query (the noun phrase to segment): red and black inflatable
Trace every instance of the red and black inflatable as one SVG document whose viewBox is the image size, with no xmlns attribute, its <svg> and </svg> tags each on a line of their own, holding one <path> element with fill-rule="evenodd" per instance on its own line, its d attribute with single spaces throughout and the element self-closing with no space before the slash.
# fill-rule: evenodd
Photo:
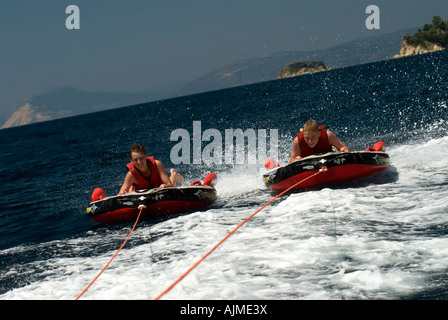
<svg viewBox="0 0 448 320">
<path fill-rule="evenodd" d="M 182 213 L 203 208 L 209 206 L 214 203 L 217 198 L 217 193 L 214 187 L 217 181 L 216 175 L 212 173 L 206 176 L 203 184 L 199 181 L 195 181 L 189 186 L 158 188 L 138 190 L 124 194 L 107 197 L 103 189 L 97 187 L 91 196 L 92 200 L 87 209 L 87 214 L 90 219 L 96 222 L 105 223 L 132 221 L 136 219 L 140 211 L 139 206 L 145 205 L 140 217 L 148 217 Z"/>
<path fill-rule="evenodd" d="M 385 170 L 389 167 L 389 155 L 382 151 L 355 151 L 353 152 L 330 152 L 323 154 L 309 156 L 283 166 L 274 166 L 263 175 L 264 182 L 269 189 L 276 190 L 285 190 L 302 180 L 314 174 L 323 168 L 327 168 L 324 173 L 316 175 L 297 185 L 294 189 L 303 189 L 321 187 L 334 184 L 340 184 L 365 178 L 377 172 Z M 383 143 L 378 143 L 373 147 L 378 150 L 385 150 Z M 368 150 L 373 150 L 373 148 L 368 148 Z"/>
</svg>

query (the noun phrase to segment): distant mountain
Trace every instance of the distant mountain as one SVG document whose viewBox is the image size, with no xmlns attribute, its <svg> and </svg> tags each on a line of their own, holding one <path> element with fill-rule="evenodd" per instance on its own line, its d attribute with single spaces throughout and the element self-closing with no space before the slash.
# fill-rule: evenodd
<svg viewBox="0 0 448 320">
<path fill-rule="evenodd" d="M 299 51 L 291 51 L 281 52 L 262 58 L 253 58 L 244 60 L 225 66 L 199 78 L 189 83 L 180 89 L 182 94 L 189 94 L 220 89 L 276 79 L 281 70 L 286 66 L 299 61 L 323 61 L 325 65 L 334 68 L 338 68 L 378 61 L 390 59 L 400 51 L 401 42 L 405 34 L 416 31 L 416 28 L 397 31 L 386 35 L 355 40 L 330 48 L 321 50 Z"/>
<path fill-rule="evenodd" d="M 37 122 L 46 121 L 76 115 L 98 111 L 140 103 L 154 99 L 149 94 L 141 93 L 122 93 L 100 92 L 91 92 L 78 89 L 71 87 L 60 87 L 52 89 L 47 92 L 34 96 L 26 101 L 24 105 L 14 112 L 1 128 L 6 128 L 24 125 Z"/>
<path fill-rule="evenodd" d="M 178 96 L 198 93 L 277 79 L 278 75 L 285 66 L 301 61 L 323 61 L 327 67 L 337 68 L 390 59 L 399 52 L 403 36 L 417 30 L 416 28 L 399 31 L 381 36 L 360 39 L 348 42 L 331 48 L 320 50 L 280 52 L 267 57 L 246 59 L 223 67 L 186 84 L 173 86 L 169 94 L 165 87 L 163 91 L 159 91 L 154 94 L 144 93 L 118 93 L 85 91 L 70 87 L 55 88 L 39 95 L 34 96 L 26 101 L 21 107 L 12 114 L 1 128 L 5 128 L 98 111 L 120 107 Z"/>
</svg>

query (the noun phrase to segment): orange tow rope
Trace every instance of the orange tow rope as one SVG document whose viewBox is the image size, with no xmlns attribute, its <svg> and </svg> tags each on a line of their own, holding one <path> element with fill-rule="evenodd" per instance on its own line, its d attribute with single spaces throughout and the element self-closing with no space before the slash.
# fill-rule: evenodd
<svg viewBox="0 0 448 320">
<path fill-rule="evenodd" d="M 139 207 L 140 210 L 136 220 L 134 224 L 132 229 L 125 240 L 121 246 L 110 260 L 99 273 L 83 291 L 77 296 L 75 300 L 78 300 L 89 288 L 97 279 L 109 265 L 119 252 L 124 246 L 130 237 L 136 226 L 142 212 L 145 207 L 147 206 L 141 205 Z"/>
<path fill-rule="evenodd" d="M 301 180 L 277 195 L 257 210 L 242 222 L 226 236 L 218 243 L 208 252 L 200 259 L 195 263 L 182 275 L 158 296 L 154 299 L 158 301 L 161 297 L 167 293 L 176 285 L 208 256 L 219 246 L 228 238 L 238 229 L 249 220 L 259 212 L 275 200 L 281 196 L 301 183 L 325 171 L 327 171 L 327 167 L 322 167 L 319 171 Z"/>
</svg>

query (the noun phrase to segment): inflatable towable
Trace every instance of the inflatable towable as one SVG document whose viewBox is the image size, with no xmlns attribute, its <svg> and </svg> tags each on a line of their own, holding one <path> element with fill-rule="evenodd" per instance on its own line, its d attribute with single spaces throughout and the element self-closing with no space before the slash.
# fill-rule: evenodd
<svg viewBox="0 0 448 320">
<path fill-rule="evenodd" d="M 331 152 L 323 154 L 309 156 L 280 167 L 276 162 L 271 159 L 266 160 L 266 168 L 273 167 L 266 172 L 263 177 L 266 186 L 273 190 L 285 190 L 296 184 L 306 178 L 314 174 L 320 170 L 325 169 L 325 171 L 306 180 L 294 187 L 293 189 L 299 189 L 316 188 L 334 184 L 340 184 L 366 178 L 376 172 L 386 170 L 389 166 L 389 155 L 382 151 L 374 151 L 377 150 L 385 150 L 384 144 L 380 144 L 381 148 L 376 144 L 377 148 L 369 148 L 365 151 L 341 152 Z"/>
<path fill-rule="evenodd" d="M 92 200 L 87 209 L 87 214 L 90 219 L 96 222 L 105 223 L 123 222 L 135 220 L 139 214 L 141 205 L 145 206 L 141 213 L 141 217 L 161 216 L 165 215 L 182 213 L 206 207 L 214 203 L 217 197 L 216 191 L 214 187 L 216 184 L 216 176 L 214 173 L 207 175 L 203 185 L 200 181 L 196 181 L 187 186 L 148 189 L 138 190 L 124 194 L 107 197 L 104 191 L 100 188 L 95 189 L 92 195 Z"/>
</svg>

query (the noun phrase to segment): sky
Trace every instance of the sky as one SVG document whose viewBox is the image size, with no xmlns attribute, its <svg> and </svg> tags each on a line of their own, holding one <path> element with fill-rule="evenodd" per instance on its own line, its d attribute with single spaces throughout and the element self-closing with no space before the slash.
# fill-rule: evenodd
<svg viewBox="0 0 448 320">
<path fill-rule="evenodd" d="M 323 49 L 355 39 L 385 34 L 430 23 L 434 14 L 448 20 L 448 1 L 443 0 L 260 0 L 43 0 L 1 0 L 0 5 L 0 119 L 7 116 L 24 103 L 27 98 L 55 87 L 70 86 L 89 91 L 128 92 L 152 91 L 171 84 L 193 80 L 226 65 L 248 58 L 264 57 L 281 51 Z M 380 29 L 367 30 L 365 23 L 370 14 L 365 12 L 368 5 L 376 5 L 380 11 Z M 65 24 L 71 13 L 66 13 L 66 8 L 72 4 L 79 8 L 79 29 L 68 29 Z"/>
</svg>

